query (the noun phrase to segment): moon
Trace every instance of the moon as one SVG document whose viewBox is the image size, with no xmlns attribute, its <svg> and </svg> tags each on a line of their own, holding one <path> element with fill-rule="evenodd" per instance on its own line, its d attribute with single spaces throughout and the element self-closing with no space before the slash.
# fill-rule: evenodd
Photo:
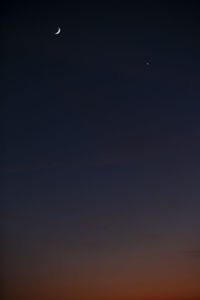
<svg viewBox="0 0 200 300">
<path fill-rule="evenodd" d="M 54 35 L 59 35 L 61 31 L 61 28 L 59 26 L 57 32 L 54 33 Z"/>
</svg>

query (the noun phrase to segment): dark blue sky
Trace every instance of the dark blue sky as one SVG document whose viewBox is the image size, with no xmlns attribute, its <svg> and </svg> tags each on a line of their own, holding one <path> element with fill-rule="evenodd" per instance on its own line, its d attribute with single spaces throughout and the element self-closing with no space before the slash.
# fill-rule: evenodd
<svg viewBox="0 0 200 300">
<path fill-rule="evenodd" d="M 35 276 L 39 278 L 34 290 L 35 299 L 80 299 L 98 299 L 98 290 L 102 290 L 101 299 L 115 299 L 108 295 L 112 292 L 123 299 L 167 299 L 179 297 L 200 297 L 197 279 L 200 272 L 199 258 L 200 246 L 199 189 L 200 167 L 200 90 L 199 86 L 200 72 L 200 40 L 199 7 L 191 2 L 187 5 L 145 4 L 119 5 L 77 4 L 22 2 L 4 5 L 1 35 L 3 41 L 1 77 L 3 92 L 1 107 L 1 149 L 0 164 L 2 211 L 1 222 L 3 229 L 5 283 L 5 299 L 29 298 L 33 290 L 29 287 Z M 54 35 L 59 25 L 62 30 L 59 36 Z M 120 271 L 119 279 L 115 277 L 117 265 Z M 50 281 L 52 289 L 46 289 Z M 113 284 L 107 284 L 110 277 Z M 131 284 L 136 285 L 132 291 Z"/>
</svg>

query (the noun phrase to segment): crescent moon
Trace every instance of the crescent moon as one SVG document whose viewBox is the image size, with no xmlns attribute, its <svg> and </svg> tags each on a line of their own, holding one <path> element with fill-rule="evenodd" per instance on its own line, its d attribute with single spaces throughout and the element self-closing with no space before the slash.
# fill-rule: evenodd
<svg viewBox="0 0 200 300">
<path fill-rule="evenodd" d="M 59 26 L 57 32 L 54 33 L 55 35 L 59 35 L 61 31 L 61 28 Z"/>
</svg>

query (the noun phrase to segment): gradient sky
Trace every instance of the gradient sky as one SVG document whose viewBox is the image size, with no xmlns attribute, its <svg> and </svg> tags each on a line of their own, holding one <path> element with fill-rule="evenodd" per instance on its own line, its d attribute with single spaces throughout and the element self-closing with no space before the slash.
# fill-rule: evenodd
<svg viewBox="0 0 200 300">
<path fill-rule="evenodd" d="M 2 209 L 0 221 L 2 230 L 2 269 L 3 295 L 5 300 L 175 300 L 200 300 L 200 88 L 200 7 L 189 0 L 187 6 L 180 2 L 153 4 L 149 1 L 131 5 L 121 4 L 105 5 L 85 2 L 70 4 L 58 2 L 15 1 L 5 4 L 1 23 L 2 57 L 1 79 L 3 90 L 0 115 L 1 125 L 0 169 Z M 59 25 L 62 30 L 60 35 L 54 36 Z"/>
</svg>

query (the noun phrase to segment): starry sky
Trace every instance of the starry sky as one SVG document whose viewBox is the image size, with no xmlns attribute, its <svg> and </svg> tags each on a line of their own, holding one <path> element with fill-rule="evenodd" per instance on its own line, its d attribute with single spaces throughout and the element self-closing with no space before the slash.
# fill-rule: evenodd
<svg viewBox="0 0 200 300">
<path fill-rule="evenodd" d="M 2 97 L 0 113 L 1 126 L 0 169 L 0 180 L 1 212 L 0 219 L 3 250 L 1 255 L 3 296 L 5 300 L 156 300 L 200 300 L 200 87 L 200 6 L 191 0 L 186 4 L 176 1 L 172 3 L 151 1 L 133 1 L 131 5 L 124 2 L 104 4 L 95 2 L 61 2 L 11 1 L 4 4 L 1 23 L 1 69 Z M 56 36 L 57 26 L 61 27 L 61 33 Z"/>
</svg>

